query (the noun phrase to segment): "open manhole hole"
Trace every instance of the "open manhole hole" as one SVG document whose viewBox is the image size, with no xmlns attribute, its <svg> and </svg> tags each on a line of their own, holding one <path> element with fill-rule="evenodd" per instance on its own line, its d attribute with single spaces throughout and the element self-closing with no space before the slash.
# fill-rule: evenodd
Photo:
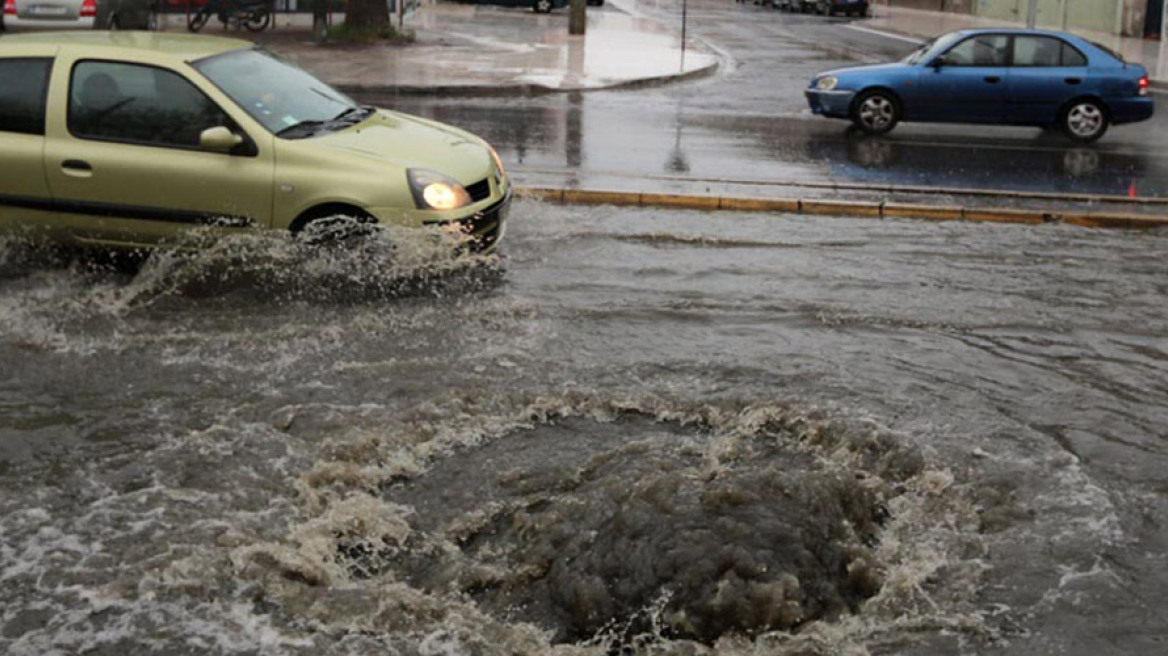
<svg viewBox="0 0 1168 656">
<path fill-rule="evenodd" d="M 363 543 L 341 545 L 342 557 L 355 575 L 374 576 L 392 568 L 395 577 L 427 591 L 471 597 L 486 611 L 504 620 L 530 622 L 553 633 L 555 642 L 627 642 L 646 635 L 695 640 L 710 644 L 726 633 L 754 635 L 848 614 L 881 589 L 881 572 L 873 554 L 896 482 L 921 470 L 920 455 L 890 442 L 869 443 L 845 459 L 829 458 L 795 432 L 777 426 L 746 437 L 718 436 L 707 430 L 630 413 L 610 422 L 571 417 L 512 433 L 436 461 L 424 475 L 384 489 L 386 500 L 412 507 L 413 539 L 402 549 L 380 551 Z"/>
</svg>

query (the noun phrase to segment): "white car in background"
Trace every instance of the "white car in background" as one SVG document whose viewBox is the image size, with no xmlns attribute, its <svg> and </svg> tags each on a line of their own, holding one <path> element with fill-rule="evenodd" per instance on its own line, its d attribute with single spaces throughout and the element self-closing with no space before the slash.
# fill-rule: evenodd
<svg viewBox="0 0 1168 656">
<path fill-rule="evenodd" d="M 15 29 L 48 29 L 52 30 L 71 29 L 91 29 L 94 25 L 97 13 L 97 0 L 3 0 L 4 6 L 3 17 L 0 21 L 0 30 Z"/>
</svg>

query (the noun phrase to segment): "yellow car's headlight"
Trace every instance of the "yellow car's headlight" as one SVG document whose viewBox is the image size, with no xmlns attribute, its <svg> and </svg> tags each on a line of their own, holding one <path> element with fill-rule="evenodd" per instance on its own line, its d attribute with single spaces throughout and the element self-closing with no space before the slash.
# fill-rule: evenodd
<svg viewBox="0 0 1168 656">
<path fill-rule="evenodd" d="M 456 209 L 472 203 L 469 194 L 461 184 L 449 177 L 433 171 L 417 169 L 408 169 L 407 174 L 417 209 L 446 210 Z"/>
<path fill-rule="evenodd" d="M 838 78 L 834 76 L 824 76 L 819 78 L 816 83 L 816 88 L 819 90 L 832 90 L 836 88 L 838 84 Z"/>
</svg>

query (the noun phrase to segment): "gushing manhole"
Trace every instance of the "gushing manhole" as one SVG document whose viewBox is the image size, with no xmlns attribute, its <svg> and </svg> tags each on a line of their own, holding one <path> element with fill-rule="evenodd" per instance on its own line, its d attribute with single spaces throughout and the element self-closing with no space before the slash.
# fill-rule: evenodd
<svg viewBox="0 0 1168 656">
<path fill-rule="evenodd" d="M 718 436 L 702 428 L 658 421 L 642 414 L 627 414 L 614 421 L 568 418 L 516 432 L 439 460 L 423 475 L 385 490 L 388 500 L 413 507 L 414 541 L 383 563 L 413 585 L 433 592 L 466 594 L 487 611 L 503 619 L 532 622 L 554 633 L 555 642 L 626 641 L 645 634 L 712 642 L 730 631 L 750 635 L 850 613 L 881 588 L 880 569 L 871 554 L 887 512 L 883 503 L 896 479 L 910 476 L 920 469 L 920 456 L 890 443 L 870 443 L 841 463 L 806 445 L 806 437 L 776 426 L 748 436 Z M 369 553 L 350 549 L 349 556 L 367 563 Z"/>
</svg>

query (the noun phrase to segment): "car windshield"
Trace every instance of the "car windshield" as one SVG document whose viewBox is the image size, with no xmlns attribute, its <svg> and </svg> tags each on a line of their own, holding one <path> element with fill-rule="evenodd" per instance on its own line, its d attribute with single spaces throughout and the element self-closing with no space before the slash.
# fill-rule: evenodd
<svg viewBox="0 0 1168 656">
<path fill-rule="evenodd" d="M 932 60 L 937 54 L 945 51 L 959 39 L 963 36 L 961 32 L 954 32 L 946 34 L 924 43 L 904 59 L 903 58 L 902 63 L 911 65 Z"/>
<path fill-rule="evenodd" d="M 290 136 L 301 127 L 312 127 L 311 131 L 299 131 L 298 136 L 309 136 L 312 132 L 345 125 L 336 119 L 361 115 L 360 108 L 353 100 L 318 80 L 307 72 L 260 48 L 227 53 L 194 62 L 194 67 L 272 133 Z"/>
</svg>

